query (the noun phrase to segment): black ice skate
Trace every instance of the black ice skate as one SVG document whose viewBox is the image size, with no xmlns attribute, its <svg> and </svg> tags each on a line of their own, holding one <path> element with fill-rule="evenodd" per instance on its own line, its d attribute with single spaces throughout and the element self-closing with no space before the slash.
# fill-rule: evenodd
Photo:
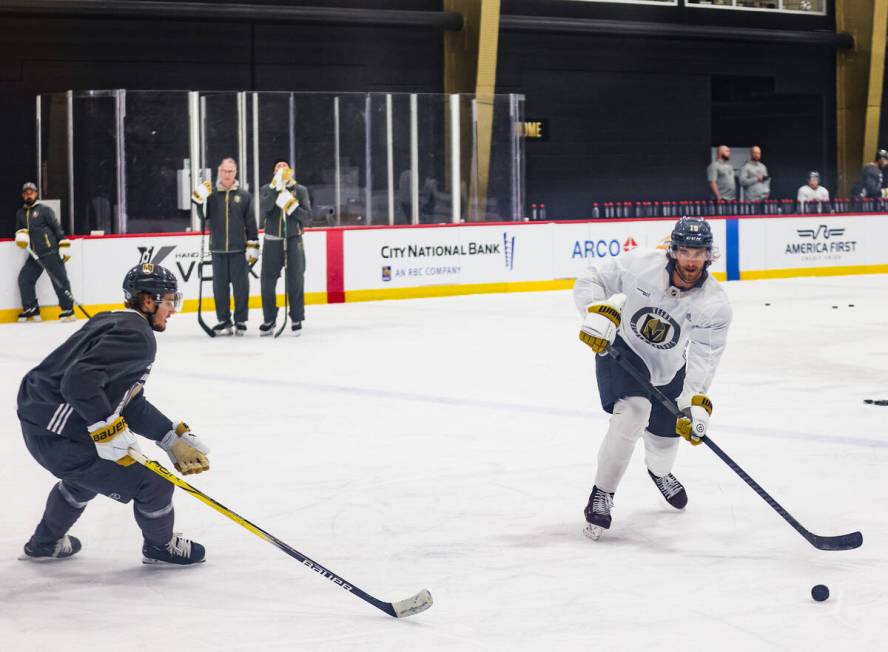
<svg viewBox="0 0 888 652">
<path fill-rule="evenodd" d="M 79 539 L 73 536 L 66 535 L 53 543 L 41 545 L 31 545 L 30 542 L 24 545 L 24 553 L 19 558 L 20 560 L 45 562 L 46 561 L 55 561 L 68 559 L 81 550 L 81 543 Z"/>
<path fill-rule="evenodd" d="M 660 477 L 655 476 L 649 469 L 648 471 L 649 475 L 663 496 L 671 506 L 679 510 L 684 508 L 687 504 L 688 500 L 686 491 L 682 484 L 670 473 L 664 476 Z"/>
<path fill-rule="evenodd" d="M 271 322 L 265 322 L 259 326 L 260 336 L 270 336 L 274 334 L 275 324 L 276 326 L 276 320 L 272 320 Z"/>
<path fill-rule="evenodd" d="M 205 562 L 205 549 L 201 544 L 182 538 L 179 533 L 174 533 L 172 539 L 167 544 L 159 546 L 144 543 L 142 550 L 143 556 L 143 564 L 159 564 L 188 565 Z"/>
<path fill-rule="evenodd" d="M 218 336 L 226 335 L 229 336 L 233 334 L 233 324 L 229 321 L 225 321 L 217 324 L 212 328 L 213 332 Z"/>
<path fill-rule="evenodd" d="M 24 309 L 17 317 L 17 321 L 22 323 L 31 321 L 33 322 L 37 322 L 41 321 L 39 306 L 36 305 L 32 307 Z"/>
<path fill-rule="evenodd" d="M 292 334 L 295 336 L 300 336 L 302 331 L 302 327 L 301 322 L 297 321 L 293 321 L 291 326 Z"/>
<path fill-rule="evenodd" d="M 614 494 L 606 492 L 594 486 L 587 505 L 584 512 L 587 523 L 584 530 L 585 536 L 594 540 L 598 540 L 605 529 L 609 529 L 611 522 L 611 511 L 613 508 L 613 498 Z"/>
<path fill-rule="evenodd" d="M 235 336 L 242 336 L 246 334 L 247 328 L 246 324 L 242 322 L 235 322 Z"/>
<path fill-rule="evenodd" d="M 75 318 L 73 308 L 68 310 L 62 310 L 59 315 L 59 320 L 65 322 L 75 321 Z"/>
</svg>

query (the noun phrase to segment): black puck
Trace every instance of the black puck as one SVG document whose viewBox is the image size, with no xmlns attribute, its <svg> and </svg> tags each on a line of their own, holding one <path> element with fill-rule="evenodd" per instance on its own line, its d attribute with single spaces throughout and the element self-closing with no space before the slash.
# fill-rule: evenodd
<svg viewBox="0 0 888 652">
<path fill-rule="evenodd" d="M 811 595 L 814 600 L 820 602 L 827 600 L 829 597 L 829 588 L 825 585 L 815 585 L 811 590 Z"/>
</svg>

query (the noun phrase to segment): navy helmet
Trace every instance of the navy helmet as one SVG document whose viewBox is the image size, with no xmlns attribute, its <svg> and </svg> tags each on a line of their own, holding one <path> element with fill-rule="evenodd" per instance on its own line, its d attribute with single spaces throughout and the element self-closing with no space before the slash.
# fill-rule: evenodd
<svg viewBox="0 0 888 652">
<path fill-rule="evenodd" d="M 706 248 L 711 250 L 713 245 L 713 237 L 711 227 L 704 219 L 695 217 L 681 217 L 675 225 L 671 234 L 670 248 L 674 253 L 679 247 L 698 248 Z"/>
<path fill-rule="evenodd" d="M 123 281 L 123 288 L 125 299 L 131 302 L 141 291 L 150 295 L 159 303 L 164 295 L 175 294 L 175 306 L 177 310 L 181 307 L 182 296 L 178 289 L 178 282 L 174 274 L 167 269 L 159 265 L 151 263 L 142 263 L 135 266 L 128 271 Z"/>
</svg>

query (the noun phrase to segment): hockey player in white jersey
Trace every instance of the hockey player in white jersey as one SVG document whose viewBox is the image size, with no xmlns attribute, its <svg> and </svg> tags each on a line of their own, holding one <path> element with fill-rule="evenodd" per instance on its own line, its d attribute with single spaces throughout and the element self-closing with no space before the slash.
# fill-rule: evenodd
<svg viewBox="0 0 888 652">
<path fill-rule="evenodd" d="M 647 471 L 664 498 L 676 509 L 684 509 L 688 493 L 672 473 L 680 435 L 696 446 L 706 434 L 713 405 L 707 394 L 725 345 L 732 312 L 725 292 L 707 270 L 712 260 L 712 231 L 704 219 L 683 217 L 674 226 L 668 251 L 637 248 L 620 257 L 596 264 L 574 284 L 574 300 L 584 320 L 579 338 L 599 354 L 596 359 L 596 375 L 602 407 L 611 415 L 608 429 L 600 447 L 594 487 L 585 510 L 587 536 L 597 540 L 610 525 L 614 496 L 639 438 L 643 438 Z M 651 398 L 646 388 L 619 367 L 606 353 L 610 346 L 619 349 L 624 358 L 673 400 L 686 416 L 677 421 L 663 406 Z"/>
</svg>

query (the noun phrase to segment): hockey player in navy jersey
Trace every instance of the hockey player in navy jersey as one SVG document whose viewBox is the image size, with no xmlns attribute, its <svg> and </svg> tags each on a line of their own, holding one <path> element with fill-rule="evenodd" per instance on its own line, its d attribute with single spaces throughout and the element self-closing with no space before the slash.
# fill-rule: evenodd
<svg viewBox="0 0 888 652">
<path fill-rule="evenodd" d="M 143 536 L 143 562 L 185 565 L 204 561 L 205 548 L 174 533 L 172 495 L 174 486 L 128 456 L 129 448 L 139 449 L 135 432 L 156 442 L 170 457 L 176 468 L 185 475 L 209 470 L 208 449 L 183 422 L 172 422 L 146 399 L 143 390 L 156 355 L 155 332 L 164 332 L 168 318 L 180 308 L 181 300 L 175 276 L 165 268 L 148 263 L 129 269 L 123 283 L 126 310 L 98 313 L 22 379 L 18 395 L 18 413 L 27 449 L 42 466 L 60 479 L 50 492 L 42 519 L 24 549 L 23 560 L 68 559 L 82 548 L 79 540 L 67 532 L 98 492 L 122 503 L 133 501 L 133 513 Z"/>
<path fill-rule="evenodd" d="M 707 394 L 725 345 L 732 312 L 725 292 L 707 270 L 712 260 L 713 237 L 710 226 L 704 219 L 683 217 L 674 225 L 668 250 L 636 248 L 623 256 L 596 264 L 574 286 L 574 300 L 584 320 L 579 337 L 599 354 L 596 358 L 596 375 L 602 408 L 613 416 L 599 450 L 595 483 L 585 511 L 587 536 L 597 540 L 610 525 L 614 496 L 639 438 L 643 439 L 648 474 L 665 499 L 676 509 L 683 509 L 688 501 L 686 490 L 671 472 L 678 448 L 678 433 L 697 446 L 706 432 L 713 405 Z M 605 354 L 609 346 L 619 350 L 624 358 L 676 403 L 686 416 L 678 420 L 649 395 L 649 391 Z"/>
</svg>

